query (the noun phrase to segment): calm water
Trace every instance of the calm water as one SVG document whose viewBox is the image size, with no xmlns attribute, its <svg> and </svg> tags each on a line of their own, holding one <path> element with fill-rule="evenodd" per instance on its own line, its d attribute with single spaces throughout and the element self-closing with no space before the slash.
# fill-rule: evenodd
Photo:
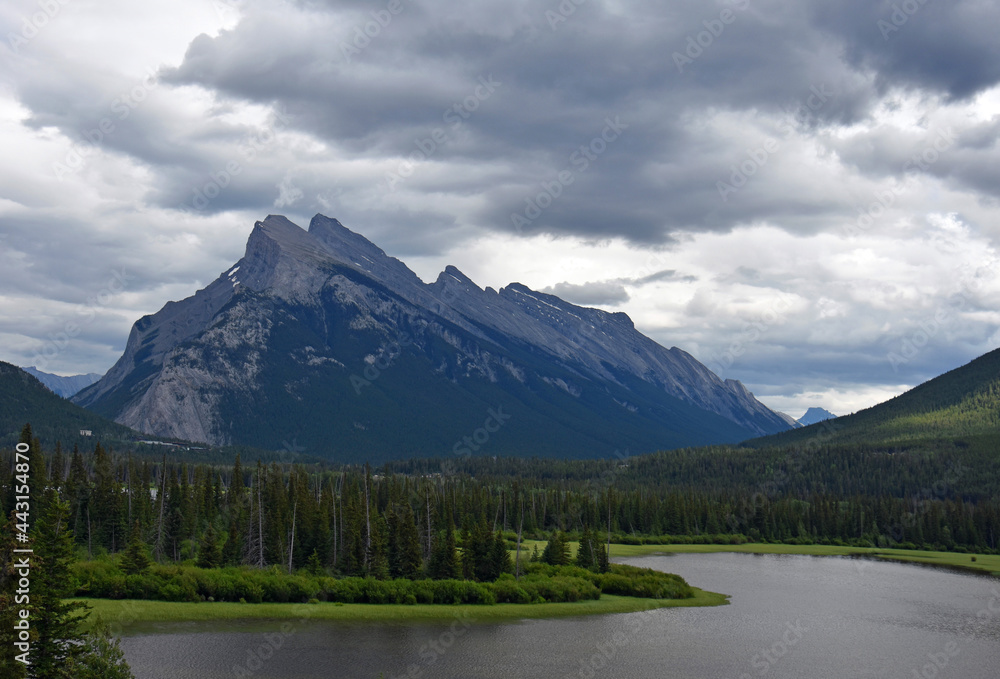
<svg viewBox="0 0 1000 679">
<path fill-rule="evenodd" d="M 498 624 L 480 624 L 462 619 L 436 624 L 351 624 L 309 621 L 246 624 L 190 623 L 136 627 L 123 640 L 124 651 L 138 679 L 210 679 L 233 677 L 292 679 L 401 677 L 514 679 L 518 678 L 602 677 L 628 679 L 867 678 L 916 678 L 992 679 L 1000 675 L 1000 579 L 962 574 L 909 565 L 835 558 L 711 554 L 646 557 L 627 562 L 677 573 L 699 587 L 732 595 L 730 606 Z"/>
</svg>

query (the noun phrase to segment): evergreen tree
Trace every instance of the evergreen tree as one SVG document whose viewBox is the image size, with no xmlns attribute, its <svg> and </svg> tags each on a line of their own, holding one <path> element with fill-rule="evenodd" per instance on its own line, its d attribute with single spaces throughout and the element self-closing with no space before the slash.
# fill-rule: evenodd
<svg viewBox="0 0 1000 679">
<path fill-rule="evenodd" d="M 221 566 L 223 562 L 222 551 L 213 525 L 209 524 L 203 533 L 202 537 L 199 544 L 197 566 L 203 568 L 215 568 Z"/>
<path fill-rule="evenodd" d="M 570 555 L 569 546 L 565 534 L 557 530 L 552 535 L 541 555 L 541 560 L 548 564 L 557 566 L 568 565 L 570 562 Z"/>
<path fill-rule="evenodd" d="M 601 573 L 605 573 L 610 571 L 609 553 L 604 544 L 598 543 L 596 547 L 596 570 Z"/>
<path fill-rule="evenodd" d="M 413 579 L 419 576 L 423 563 L 419 534 L 416 526 L 413 512 L 409 505 L 404 505 L 401 510 L 398 506 L 391 514 L 389 527 L 390 531 L 389 549 L 390 559 L 390 575 L 395 578 L 408 578 Z"/>
<path fill-rule="evenodd" d="M 148 549 L 146 544 L 142 538 L 142 530 L 139 521 L 136 520 L 133 525 L 128 545 L 121 557 L 120 566 L 123 572 L 127 575 L 134 575 L 141 574 L 148 570 L 151 564 L 151 560 L 148 554 Z"/>
<path fill-rule="evenodd" d="M 120 538 L 120 517 L 121 493 L 111 455 L 97 442 L 94 453 L 94 472 L 95 476 L 91 514 L 94 543 L 110 551 L 116 551 Z"/>
<path fill-rule="evenodd" d="M 316 550 L 314 550 L 307 561 L 306 566 L 306 570 L 311 574 L 315 576 L 323 576 L 327 574 L 321 558 Z"/>
<path fill-rule="evenodd" d="M 73 593 L 73 580 L 71 570 L 75 550 L 68 526 L 70 510 L 67 503 L 60 501 L 53 491 L 49 490 L 45 510 L 35 526 L 33 545 L 35 566 L 32 570 L 32 618 L 37 637 L 31 648 L 31 664 L 27 675 L 33 679 L 53 679 L 66 676 L 67 663 L 80 654 L 82 636 L 78 628 L 82 618 L 76 614 L 87 607 L 83 603 L 63 601 Z"/>
<path fill-rule="evenodd" d="M 377 515 L 372 522 L 372 535 L 369 549 L 367 575 L 377 579 L 388 579 L 390 575 L 387 547 L 387 528 L 385 520 L 381 515 Z"/>
<path fill-rule="evenodd" d="M 576 560 L 576 565 L 589 570 L 596 570 L 597 566 L 597 557 L 594 543 L 595 543 L 594 537 L 589 527 L 585 525 L 580 540 Z"/>
<path fill-rule="evenodd" d="M 222 549 L 222 564 L 228 566 L 235 566 L 240 564 L 242 560 L 243 536 L 240 531 L 237 517 L 233 511 L 230 515 L 228 535 L 225 543 Z"/>
<path fill-rule="evenodd" d="M 505 541 L 501 532 L 497 531 L 493 536 L 493 539 L 488 551 L 488 557 L 489 569 L 486 574 L 488 580 L 492 581 L 497 579 L 504 573 L 512 571 L 513 565 L 511 557 Z"/>
<path fill-rule="evenodd" d="M 434 579 L 460 579 L 462 575 L 462 569 L 456 546 L 453 524 L 449 520 L 449 524 L 443 539 L 438 539 L 428 567 L 429 576 Z"/>
<path fill-rule="evenodd" d="M 71 512 L 71 528 L 78 544 L 86 544 L 88 536 L 87 525 L 88 510 L 91 493 L 89 478 L 83 458 L 78 446 L 74 445 L 69 474 L 66 483 L 65 499 L 69 503 Z"/>
<path fill-rule="evenodd" d="M 67 664 L 65 676 L 75 679 L 136 679 L 126 661 L 118 640 L 112 637 L 108 625 L 99 619 L 95 624 L 93 629 L 82 637 L 83 645 L 78 654 L 70 658 Z"/>
</svg>

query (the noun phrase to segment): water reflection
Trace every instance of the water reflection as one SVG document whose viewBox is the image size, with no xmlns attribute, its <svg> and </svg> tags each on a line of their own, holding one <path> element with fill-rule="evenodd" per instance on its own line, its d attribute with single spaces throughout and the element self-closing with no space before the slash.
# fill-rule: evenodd
<svg viewBox="0 0 1000 679">
<path fill-rule="evenodd" d="M 207 679 L 241 677 L 288 679 L 410 677 L 507 679 L 512 678 L 601 677 L 634 679 L 786 677 L 819 679 L 853 677 L 994 677 L 1000 657 L 1000 596 L 998 580 L 900 564 L 814 557 L 730 554 L 643 557 L 628 562 L 678 573 L 699 587 L 732 595 L 731 605 L 717 608 L 663 609 L 631 614 L 494 624 L 461 619 L 439 623 L 345 623 L 312 621 L 237 623 L 191 623 L 136 626 L 122 643 L 138 679 Z"/>
</svg>

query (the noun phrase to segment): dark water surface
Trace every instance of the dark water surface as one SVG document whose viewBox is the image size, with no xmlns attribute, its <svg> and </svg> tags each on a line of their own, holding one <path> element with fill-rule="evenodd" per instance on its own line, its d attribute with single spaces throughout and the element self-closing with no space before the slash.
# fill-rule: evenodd
<svg viewBox="0 0 1000 679">
<path fill-rule="evenodd" d="M 121 642 L 137 679 L 214 679 L 241 677 L 292 679 L 404 677 L 513 679 L 518 678 L 607 677 L 611 679 L 745 679 L 752 677 L 811 679 L 877 678 L 982 679 L 1000 677 L 1000 579 L 910 565 L 854 559 L 720 554 L 643 557 L 626 562 L 680 574 L 697 587 L 732 595 L 731 605 L 711 608 L 663 609 L 640 613 L 494 624 L 461 619 L 440 623 L 232 622 L 151 624 L 135 626 Z"/>
</svg>

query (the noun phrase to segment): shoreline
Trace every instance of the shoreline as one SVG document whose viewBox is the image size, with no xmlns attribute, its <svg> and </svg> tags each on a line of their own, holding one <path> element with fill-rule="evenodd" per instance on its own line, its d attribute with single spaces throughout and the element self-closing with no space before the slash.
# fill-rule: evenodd
<svg viewBox="0 0 1000 679">
<path fill-rule="evenodd" d="M 453 620 L 457 617 L 476 622 L 513 622 L 521 620 L 639 612 L 651 609 L 697 607 L 728 605 L 729 596 L 692 587 L 696 596 L 686 599 L 648 599 L 604 594 L 599 600 L 561 603 L 472 605 L 431 604 L 415 605 L 394 604 L 282 603 L 245 604 L 229 602 L 169 602 L 150 600 L 122 600 L 73 598 L 92 606 L 87 627 L 99 616 L 117 632 L 130 632 L 129 628 L 148 623 L 177 623 L 207 621 L 285 621 L 326 620 L 350 623 L 393 622 L 437 622 Z"/>
<path fill-rule="evenodd" d="M 92 609 L 88 624 L 99 616 L 118 630 L 128 633 L 131 627 L 162 623 L 178 623 L 203 621 L 258 622 L 280 620 L 325 620 L 349 623 L 396 622 L 402 623 L 439 622 L 460 618 L 481 622 L 507 622 L 577 616 L 629 613 L 661 608 L 699 607 L 729 605 L 729 595 L 706 591 L 691 585 L 696 594 L 692 598 L 663 600 L 604 595 L 599 600 L 564 603 L 475 605 L 432 604 L 416 605 L 390 604 L 289 603 L 171 602 L 150 600 L 74 599 L 86 602 Z M 1000 555 L 980 555 L 912 550 L 806 545 L 750 543 L 739 545 L 611 545 L 611 557 L 617 560 L 654 555 L 726 553 L 868 558 L 927 566 L 983 576 L 1000 577 Z"/>
<path fill-rule="evenodd" d="M 988 555 L 897 549 L 842 547 L 821 545 L 799 545 L 749 543 L 740 545 L 611 545 L 611 557 L 616 559 L 664 554 L 744 553 L 780 555 L 828 556 L 842 556 L 877 559 L 906 563 L 912 563 L 988 576 L 1000 577 L 1000 555 Z"/>
</svg>

